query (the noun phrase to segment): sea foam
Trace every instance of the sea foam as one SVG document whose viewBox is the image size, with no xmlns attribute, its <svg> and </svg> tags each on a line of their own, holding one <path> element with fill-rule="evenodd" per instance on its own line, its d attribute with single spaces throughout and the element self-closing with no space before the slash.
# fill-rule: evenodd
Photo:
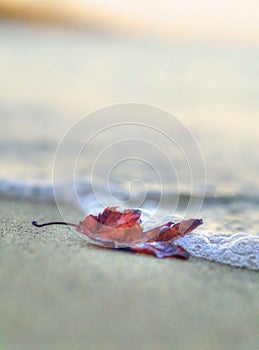
<svg viewBox="0 0 259 350">
<path fill-rule="evenodd" d="M 192 256 L 208 260 L 233 266 L 257 270 L 259 269 L 259 239 L 258 235 L 254 235 L 244 232 L 233 233 L 221 232 L 208 232 L 201 230 L 196 230 L 189 234 L 176 240 L 175 243 L 180 245 L 188 251 Z M 67 190 L 67 184 L 65 183 L 55 186 L 55 197 L 52 184 L 44 182 L 30 182 L 3 180 L 0 180 L 0 197 L 12 199 L 18 198 L 27 200 L 48 202 L 53 201 L 58 198 L 59 201 L 63 201 L 67 203 L 72 202 Z M 147 228 L 153 225 L 160 225 L 161 218 L 154 216 L 146 207 L 143 211 L 144 223 Z M 89 192 L 91 187 L 89 182 L 79 184 L 78 189 L 82 188 L 82 193 L 86 195 L 86 198 L 91 198 L 94 202 L 94 197 Z M 98 203 L 92 202 L 90 206 L 91 210 L 96 211 L 100 207 Z"/>
</svg>

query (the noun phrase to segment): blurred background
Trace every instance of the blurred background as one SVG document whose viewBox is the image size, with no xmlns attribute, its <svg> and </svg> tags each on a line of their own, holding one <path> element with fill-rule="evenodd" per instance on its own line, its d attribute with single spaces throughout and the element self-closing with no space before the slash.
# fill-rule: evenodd
<svg viewBox="0 0 259 350">
<path fill-rule="evenodd" d="M 38 1 L 26 0 L 0 0 L 0 113 L 1 123 L 0 138 L 2 163 L 0 177 L 12 179 L 51 179 L 52 161 L 58 142 L 71 125 L 82 116 L 100 107 L 123 102 L 137 102 L 151 104 L 166 110 L 181 120 L 193 133 L 199 144 L 206 163 L 208 184 L 207 191 L 214 196 L 257 196 L 259 188 L 258 175 L 259 80 L 259 6 L 257 0 L 237 1 L 210 0 L 197 2 L 189 0 L 175 2 L 167 0 L 149 1 L 76 0 L 72 2 L 67 0 Z"/>
<path fill-rule="evenodd" d="M 89 190 L 93 181 L 102 201 L 104 184 L 113 195 L 136 194 L 136 201 L 146 189 L 150 199 L 141 217 L 148 221 L 157 204 L 164 204 L 158 215 L 174 215 L 203 218 L 204 223 L 196 240 L 189 240 L 193 250 L 205 258 L 250 268 L 258 268 L 256 245 L 259 228 L 259 8 L 259 0 L 72 0 L 0 0 L 0 200 L 1 208 L 0 327 L 1 349 L 157 349 L 254 349 L 258 312 L 256 275 L 251 271 L 226 267 L 193 259 L 188 265 L 150 259 L 85 247 L 84 241 L 59 227 L 38 231 L 31 227 L 31 220 L 42 222 L 62 219 L 71 222 L 81 221 L 85 214 L 63 204 L 74 190 L 74 162 L 85 179 L 91 174 L 89 163 L 99 161 L 90 183 L 82 180 L 82 201 L 89 212 L 97 208 Z M 71 133 L 59 163 L 60 172 L 56 178 L 61 200 L 53 206 L 52 167 L 57 146 L 64 135 L 80 118 L 97 109 L 115 104 L 137 102 L 159 107 L 173 115 L 191 131 L 198 143 L 205 162 L 207 186 L 204 204 L 200 212 L 184 213 L 189 198 L 203 204 L 204 176 L 192 183 L 195 166 L 200 166 L 187 133 L 176 134 L 185 147 L 189 167 L 164 136 L 175 134 L 175 124 L 168 119 L 156 118 L 168 133 L 156 135 L 156 130 L 145 130 L 152 142 L 162 146 L 154 152 L 131 139 L 120 147 L 107 148 L 115 139 L 145 136 L 143 129 L 112 128 L 100 133 L 80 159 L 73 156 L 79 134 Z M 89 126 L 72 128 L 82 134 L 104 127 L 99 118 L 92 118 Z M 108 186 L 102 180 L 107 164 L 114 186 Z M 181 186 L 177 188 L 177 178 L 167 162 L 170 153 Z M 64 175 L 70 176 L 72 186 L 62 183 Z M 101 151 L 109 149 L 111 158 Z M 126 113 L 120 116 L 122 121 L 128 118 Z M 116 162 L 126 157 L 129 162 Z M 161 148 L 165 157 L 158 157 Z M 174 212 L 174 203 L 181 202 Z M 187 191 L 192 184 L 194 193 Z M 142 121 L 142 113 L 135 117 Z M 232 241 L 231 233 L 238 233 Z M 152 225 L 159 225 L 155 218 Z"/>
</svg>

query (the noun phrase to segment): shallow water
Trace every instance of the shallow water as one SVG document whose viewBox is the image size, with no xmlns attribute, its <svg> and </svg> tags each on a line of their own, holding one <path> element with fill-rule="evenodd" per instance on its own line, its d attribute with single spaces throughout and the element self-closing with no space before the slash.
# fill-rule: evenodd
<svg viewBox="0 0 259 350">
<path fill-rule="evenodd" d="M 258 172 L 259 83 L 258 46 L 254 45 L 179 41 L 175 40 L 160 42 L 149 40 L 107 36 L 94 33 L 47 27 L 34 27 L 1 21 L 0 26 L 0 53 L 1 61 L 0 116 L 1 120 L 0 141 L 0 195 L 6 197 L 23 197 L 35 200 L 53 200 L 52 177 L 58 206 L 65 201 L 78 206 L 81 212 L 96 211 L 107 205 L 119 205 L 123 207 L 141 207 L 148 211 L 153 218 L 161 217 L 168 213 L 181 216 L 192 215 L 204 218 L 203 232 L 236 234 L 241 232 L 251 238 L 253 254 L 258 254 L 255 237 L 259 234 L 259 185 Z M 171 120 L 165 111 L 152 116 L 152 106 L 146 110 L 141 107 L 119 106 L 116 119 L 111 108 L 108 114 L 97 112 L 87 117 L 83 117 L 97 109 L 114 104 L 133 101 L 159 107 L 174 116 Z M 59 143 L 66 132 L 54 164 L 53 162 Z M 113 127 L 101 130 L 112 123 Z M 177 147 L 171 140 L 177 140 Z M 129 121 L 135 125 L 124 124 Z"/>
</svg>

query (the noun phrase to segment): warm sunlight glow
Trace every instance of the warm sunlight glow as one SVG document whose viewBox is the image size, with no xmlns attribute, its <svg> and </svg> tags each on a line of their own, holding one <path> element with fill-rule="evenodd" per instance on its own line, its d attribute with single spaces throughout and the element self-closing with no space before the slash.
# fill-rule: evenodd
<svg viewBox="0 0 259 350">
<path fill-rule="evenodd" d="M 259 40 L 259 8 L 258 1 L 254 0 L 249 0 L 245 1 L 239 0 L 219 1 L 212 0 L 200 1 L 186 0 L 179 2 L 173 2 L 169 0 L 144 0 L 140 1 L 136 0 L 123 0 L 119 1 L 109 0 L 77 0 L 73 2 L 66 0 L 48 0 L 44 1 L 22 0 L 0 0 L 0 14 L 5 16 L 69 24 L 80 26 L 89 26 L 97 29 L 137 34 L 142 33 L 154 36 L 167 36 L 210 39 L 223 39 L 253 41 Z"/>
</svg>

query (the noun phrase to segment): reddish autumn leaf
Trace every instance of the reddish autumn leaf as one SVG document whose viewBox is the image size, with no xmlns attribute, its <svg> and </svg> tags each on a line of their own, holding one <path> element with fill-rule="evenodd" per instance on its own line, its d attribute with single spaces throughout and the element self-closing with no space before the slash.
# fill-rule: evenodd
<svg viewBox="0 0 259 350">
<path fill-rule="evenodd" d="M 119 211 L 115 208 L 109 208 L 109 207 L 97 216 L 89 215 L 77 226 L 76 230 L 81 233 L 86 234 L 88 238 L 107 247 L 115 248 L 120 247 L 128 247 L 141 242 L 146 241 L 148 236 L 144 236 L 143 230 L 140 224 L 140 218 L 141 214 L 140 210 L 126 210 L 122 212 Z"/>
<path fill-rule="evenodd" d="M 113 207 L 108 207 L 103 212 L 96 216 L 90 214 L 82 221 L 78 225 L 69 223 L 59 222 L 55 222 L 40 224 L 34 221 L 32 224 L 38 227 L 55 224 L 74 226 L 78 232 L 86 235 L 91 241 L 104 247 L 113 248 L 128 248 L 129 251 L 153 255 L 159 258 L 170 257 L 176 257 L 186 259 L 189 257 L 189 253 L 185 251 L 182 247 L 173 244 L 174 240 L 190 232 L 203 223 L 201 219 L 195 219 L 183 220 L 177 223 L 168 222 L 164 225 L 156 227 L 144 232 L 140 222 L 141 210 L 128 209 L 122 212 Z"/>
<path fill-rule="evenodd" d="M 169 241 L 156 241 L 154 242 L 150 242 L 142 243 L 138 244 L 130 249 L 134 252 L 147 254 L 156 256 L 158 258 L 175 257 L 183 259 L 188 259 L 190 255 L 185 249 L 178 245 L 176 245 Z"/>
</svg>

